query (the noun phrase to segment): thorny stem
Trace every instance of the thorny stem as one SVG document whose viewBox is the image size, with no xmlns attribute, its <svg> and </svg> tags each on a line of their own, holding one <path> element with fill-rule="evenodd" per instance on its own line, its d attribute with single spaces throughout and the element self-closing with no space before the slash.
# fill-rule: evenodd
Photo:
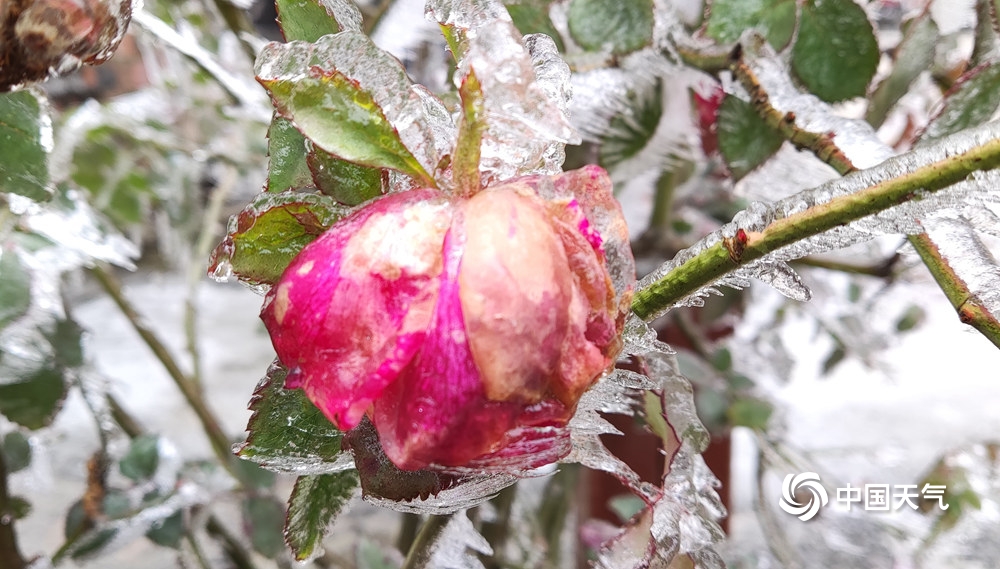
<svg viewBox="0 0 1000 569">
<path fill-rule="evenodd" d="M 104 266 L 98 263 L 90 272 L 116 304 L 135 330 L 161 363 L 199 419 L 215 453 L 224 467 L 238 480 L 242 480 L 239 472 L 234 466 L 229 441 L 216 417 L 207 405 L 199 388 L 181 369 L 167 348 L 154 332 L 143 320 L 139 313 L 124 295 L 120 281 Z"/>
<path fill-rule="evenodd" d="M 973 172 L 1000 167 L 1000 137 L 995 137 L 980 146 L 961 151 L 890 178 L 874 182 L 851 194 L 838 196 L 828 201 L 776 221 L 758 233 L 740 231 L 735 238 L 717 242 L 655 282 L 651 283 L 636 293 L 632 307 L 638 316 L 647 319 L 735 269 L 758 259 L 780 248 L 917 198 L 923 194 L 938 191 L 965 179 Z M 867 170 L 857 173 L 862 177 Z"/>
<path fill-rule="evenodd" d="M 8 488 L 8 471 L 3 454 L 0 452 L 0 567 L 12 569 L 23 569 L 27 567 L 28 563 L 22 555 L 19 549 L 14 523 L 13 507 Z"/>
<path fill-rule="evenodd" d="M 431 548 L 440 536 L 452 517 L 452 513 L 448 515 L 429 515 L 421 528 L 407 554 L 403 564 L 399 569 L 425 569 L 430 560 Z"/>
<path fill-rule="evenodd" d="M 919 234 L 906 237 L 957 311 L 962 322 L 973 326 L 1000 349 L 1000 321 L 983 306 L 939 250 L 937 246 L 927 234 Z M 768 96 L 750 68 L 740 59 L 734 61 L 733 72 L 751 95 L 753 107 L 766 122 L 799 148 L 811 152 L 843 175 L 855 172 L 856 168 L 828 134 L 811 133 L 797 126 L 791 113 L 787 113 L 784 120 L 780 120 L 782 114 L 771 106 Z M 989 18 L 988 9 L 981 6 L 984 0 L 980 0 L 978 14 L 980 18 Z"/>
<path fill-rule="evenodd" d="M 775 222 L 760 232 L 740 232 L 734 240 L 722 240 L 635 294 L 632 308 L 641 318 L 648 319 L 709 283 L 735 269 L 759 258 L 776 249 L 914 199 L 922 192 L 938 191 L 962 180 L 974 172 L 1000 167 L 1000 141 L 995 138 L 982 145 L 947 157 L 891 179 L 875 183 L 853 194 L 841 196 Z M 784 114 L 770 106 L 769 98 L 750 68 L 740 59 L 738 49 L 734 54 L 733 72 L 751 95 L 753 107 L 764 120 L 798 147 L 810 151 L 843 175 L 858 171 L 829 135 L 808 132 L 798 127 L 791 112 Z M 1000 322 L 982 306 L 928 238 L 924 235 L 907 237 L 958 311 L 962 321 L 973 326 L 1000 348 Z"/>
</svg>

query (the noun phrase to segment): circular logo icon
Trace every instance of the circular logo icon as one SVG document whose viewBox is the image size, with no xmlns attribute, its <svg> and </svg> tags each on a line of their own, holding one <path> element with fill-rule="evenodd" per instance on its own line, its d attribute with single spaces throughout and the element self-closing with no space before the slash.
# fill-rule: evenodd
<svg viewBox="0 0 1000 569">
<path fill-rule="evenodd" d="M 805 472 L 796 475 L 788 474 L 783 481 L 781 498 L 779 504 L 780 508 L 787 513 L 797 516 L 802 521 L 808 521 L 816 515 L 821 507 L 828 504 L 828 495 L 820 480 L 819 474 L 812 472 Z M 797 497 L 800 489 L 808 491 L 812 496 L 804 503 L 798 502 Z"/>
</svg>

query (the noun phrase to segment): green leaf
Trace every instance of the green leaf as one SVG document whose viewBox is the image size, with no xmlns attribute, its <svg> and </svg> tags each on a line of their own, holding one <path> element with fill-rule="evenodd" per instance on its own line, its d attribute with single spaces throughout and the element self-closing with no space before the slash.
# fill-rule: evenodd
<svg viewBox="0 0 1000 569">
<path fill-rule="evenodd" d="M 882 125 L 889 112 L 902 96 L 906 94 L 912 84 L 922 72 L 928 69 L 933 62 L 937 41 L 939 36 L 937 28 L 928 12 L 910 23 L 905 35 L 898 48 L 892 71 L 875 89 L 869 100 L 869 105 L 865 120 L 877 129 Z"/>
<path fill-rule="evenodd" d="M 522 35 L 537 33 L 544 33 L 553 39 L 559 51 L 564 53 L 565 49 L 560 34 L 554 25 L 550 17 L 549 12 L 553 0 L 515 0 L 514 2 L 506 1 L 506 7 L 515 26 Z"/>
<path fill-rule="evenodd" d="M 382 173 L 379 169 L 366 167 L 341 160 L 315 148 L 307 154 L 306 160 L 314 183 L 321 192 L 348 206 L 358 205 L 382 194 Z"/>
<path fill-rule="evenodd" d="M 880 55 L 873 29 L 863 9 L 852 0 L 809 0 L 802 7 L 798 37 L 792 50 L 792 68 L 796 75 L 810 91 L 825 101 L 834 102 L 864 95 L 868 84 L 874 75 L 879 61 Z"/>
<path fill-rule="evenodd" d="M 360 29 L 361 15 L 352 2 L 332 0 L 276 0 L 275 5 L 278 15 L 278 24 L 286 41 L 300 40 L 314 42 L 324 35 L 337 33 L 346 29 Z"/>
<path fill-rule="evenodd" d="M 93 205 L 113 220 L 118 226 L 125 227 L 138 224 L 144 221 L 153 195 L 152 178 L 157 175 L 151 165 L 157 158 L 150 151 L 146 142 L 137 140 L 132 134 L 116 128 L 104 126 L 89 131 L 83 141 L 74 148 L 72 178 L 74 183 L 88 191 Z"/>
<path fill-rule="evenodd" d="M 293 121 L 302 134 L 323 150 L 345 160 L 370 167 L 395 169 L 411 176 L 427 187 L 436 187 L 435 182 L 403 142 L 372 92 L 363 87 L 357 78 L 348 75 L 339 67 L 364 76 L 366 83 L 379 75 L 385 90 L 411 85 L 398 61 L 372 44 L 367 37 L 359 33 L 343 33 L 322 38 L 316 45 L 297 42 L 286 44 L 269 44 L 257 59 L 257 80 L 269 91 L 279 114 Z M 379 92 L 380 100 L 386 103 L 406 105 L 408 101 L 404 94 Z M 403 108 L 390 108 L 391 113 L 403 113 Z"/>
<path fill-rule="evenodd" d="M 149 480 L 155 473 L 159 463 L 159 437 L 155 435 L 142 435 L 132 440 L 129 450 L 121 460 L 119 466 L 121 473 L 126 477 L 134 481 Z"/>
<path fill-rule="evenodd" d="M 728 411 L 728 415 L 729 421 L 732 426 L 742 426 L 757 430 L 764 430 L 773 412 L 773 407 L 769 402 L 752 398 L 736 400 L 730 407 Z"/>
<path fill-rule="evenodd" d="M 16 520 L 24 519 L 31 512 L 32 508 L 31 504 L 25 499 L 18 496 L 9 496 L 8 511 L 13 517 Z"/>
<path fill-rule="evenodd" d="M 291 189 L 303 188 L 313 184 L 312 177 L 306 161 L 307 154 L 305 137 L 300 133 L 290 121 L 279 116 L 275 115 L 272 120 L 268 133 L 268 150 L 269 158 L 267 188 L 267 192 L 281 192 Z"/>
<path fill-rule="evenodd" d="M 288 370 L 276 362 L 270 368 L 256 389 L 250 403 L 252 414 L 247 427 L 248 437 L 237 453 L 240 457 L 251 460 L 273 471 L 292 472 L 299 474 L 322 474 L 340 470 L 346 456 L 342 456 L 341 444 L 343 435 L 306 397 L 301 389 L 287 390 L 282 387 Z"/>
<path fill-rule="evenodd" d="M 923 309 L 915 305 L 911 305 L 897 321 L 896 324 L 896 330 L 900 332 L 910 331 L 918 326 L 926 319 L 926 315 Z"/>
<path fill-rule="evenodd" d="M 179 547 L 185 531 L 183 511 L 179 510 L 170 516 L 154 524 L 146 533 L 146 537 L 155 543 L 162 546 L 177 549 Z"/>
<path fill-rule="evenodd" d="M 738 41 L 745 29 L 756 28 L 776 50 L 783 48 L 790 41 L 795 25 L 796 7 L 795 0 L 714 0 L 711 4 L 711 9 L 706 28 L 706 34 L 721 43 L 732 43 Z"/>
<path fill-rule="evenodd" d="M 52 346 L 54 363 L 61 368 L 75 368 L 84 365 L 84 357 L 82 343 L 83 330 L 73 319 L 61 319 L 56 321 L 53 330 L 45 333 L 46 338 Z"/>
<path fill-rule="evenodd" d="M 333 522 L 344 510 L 354 496 L 359 485 L 357 471 L 349 470 L 330 474 L 301 476 L 297 479 L 288 503 L 288 512 L 284 532 L 285 540 L 297 561 L 303 561 L 311 558 Z"/>
<path fill-rule="evenodd" d="M 10 420 L 24 427 L 34 430 L 47 426 L 51 422 L 61 405 L 67 389 L 62 370 L 56 368 L 49 363 L 38 369 L 19 373 L 12 382 L 0 384 L 0 412 Z M 8 372 L 0 366 L 0 372 Z"/>
<path fill-rule="evenodd" d="M 726 348 L 720 348 L 712 355 L 710 363 L 717 371 L 724 372 L 728 371 L 732 369 L 732 356 L 730 351 Z"/>
<path fill-rule="evenodd" d="M 243 501 L 243 518 L 251 544 L 256 551 L 269 558 L 275 558 L 282 553 L 284 546 L 282 531 L 285 514 L 284 505 L 272 497 L 268 496 L 250 496 Z"/>
<path fill-rule="evenodd" d="M 662 98 L 662 82 L 658 79 L 652 86 L 640 92 L 633 91 L 629 94 L 630 102 L 630 113 L 616 114 L 610 122 L 608 132 L 602 140 L 599 152 L 599 163 L 604 167 L 609 169 L 636 155 L 645 148 L 654 135 L 663 113 Z"/>
<path fill-rule="evenodd" d="M 727 95 L 720 105 L 718 116 L 718 131 L 719 150 L 734 179 L 738 180 L 769 159 L 781 146 L 784 141 L 783 137 L 768 125 L 764 121 L 754 110 L 750 104 L 736 97 Z"/>
<path fill-rule="evenodd" d="M 15 249 L 7 247 L 0 251 L 0 330 L 25 314 L 30 306 L 31 298 L 30 292 L 31 284 L 30 274 L 21 261 Z"/>
<path fill-rule="evenodd" d="M 220 263 L 229 262 L 233 271 L 240 279 L 253 283 L 265 283 L 272 284 L 278 281 L 286 267 L 300 251 L 345 214 L 347 210 L 325 195 L 297 193 L 269 194 L 265 193 L 260 195 L 230 222 L 229 233 L 213 254 L 210 270 L 216 271 Z"/>
<path fill-rule="evenodd" d="M 983 65 L 965 74 L 952 88 L 946 96 L 945 103 L 942 109 L 932 120 L 921 137 L 921 144 L 935 140 L 989 120 L 1000 105 L 1000 62 Z"/>
<path fill-rule="evenodd" d="M 12 431 L 5 436 L 0 444 L 0 452 L 2 452 L 5 464 L 9 473 L 17 472 L 29 466 L 31 461 L 31 444 L 25 435 L 18 431 Z"/>
<path fill-rule="evenodd" d="M 248 460 L 242 460 L 234 457 L 232 463 L 234 468 L 237 472 L 238 478 L 247 486 L 251 488 L 261 489 L 273 487 L 276 481 L 276 476 L 274 472 L 265 469 L 256 463 Z"/>
<path fill-rule="evenodd" d="M 47 163 L 47 152 L 43 142 L 42 131 L 50 128 L 46 123 L 47 117 L 37 97 L 29 89 L 10 93 L 0 93 L 0 176 L 0 192 L 7 192 L 25 196 L 37 201 L 43 201 L 52 197 L 52 191 L 47 186 L 49 179 Z"/>
<path fill-rule="evenodd" d="M 601 51 L 608 50 L 615 55 L 623 55 L 640 49 L 650 44 L 652 40 L 654 18 L 652 0 L 572 0 L 569 6 L 568 15 L 569 32 L 575 41 L 588 51 Z"/>
</svg>

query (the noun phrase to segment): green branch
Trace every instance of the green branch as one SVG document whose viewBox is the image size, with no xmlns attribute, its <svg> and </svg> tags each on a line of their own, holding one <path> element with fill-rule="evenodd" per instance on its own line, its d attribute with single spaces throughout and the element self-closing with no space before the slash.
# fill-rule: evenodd
<svg viewBox="0 0 1000 569">
<path fill-rule="evenodd" d="M 914 246 L 945 295 L 957 312 L 961 321 L 973 327 L 993 343 L 996 347 L 1000 348 L 1000 321 L 982 303 L 977 296 L 973 294 L 963 280 L 947 262 L 942 263 L 937 260 L 943 258 L 937 246 L 926 233 L 910 236 L 910 241 Z"/>
<path fill-rule="evenodd" d="M 769 125 L 800 149 L 809 151 L 843 175 L 857 170 L 828 133 L 813 133 L 797 127 L 793 113 L 782 113 L 771 106 L 768 95 L 748 65 L 739 58 L 733 63 L 733 73 L 751 95 L 753 108 Z M 928 235 L 920 234 L 906 237 L 959 314 L 960 319 L 978 330 L 1000 348 L 1000 322 L 977 299 Z M 988 8 L 983 8 L 984 0 L 977 4 L 980 18 L 989 18 Z M 995 34 L 990 37 L 995 42 Z"/>
<path fill-rule="evenodd" d="M 783 247 L 946 188 L 965 179 L 974 172 L 1000 167 L 1000 124 L 990 123 L 941 140 L 932 146 L 891 159 L 875 167 L 853 173 L 822 186 L 836 193 L 837 188 L 865 182 L 864 186 L 856 192 L 840 196 L 774 222 L 760 232 L 739 231 L 735 237 L 719 240 L 652 282 L 646 283 L 636 292 L 632 308 L 642 319 L 652 320 L 685 298 L 730 272 Z M 982 142 L 975 145 L 969 142 L 974 137 Z"/>
</svg>

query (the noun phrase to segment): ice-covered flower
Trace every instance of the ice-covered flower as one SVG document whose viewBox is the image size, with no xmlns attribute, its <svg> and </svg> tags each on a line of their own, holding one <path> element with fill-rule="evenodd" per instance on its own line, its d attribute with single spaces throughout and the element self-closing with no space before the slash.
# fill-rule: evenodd
<svg viewBox="0 0 1000 569">
<path fill-rule="evenodd" d="M 367 415 L 375 426 L 385 454 L 401 469 L 507 463 L 529 469 L 561 458 L 568 450 L 564 427 L 573 414 L 579 397 L 615 362 L 634 281 L 634 268 L 625 224 L 606 173 L 597 166 L 551 176 L 530 176 L 512 180 L 464 198 L 428 188 L 394 193 L 372 201 L 332 226 L 296 257 L 267 296 L 261 313 L 281 362 L 290 369 L 285 387 L 303 389 L 311 401 L 341 430 L 353 429 Z"/>
</svg>

